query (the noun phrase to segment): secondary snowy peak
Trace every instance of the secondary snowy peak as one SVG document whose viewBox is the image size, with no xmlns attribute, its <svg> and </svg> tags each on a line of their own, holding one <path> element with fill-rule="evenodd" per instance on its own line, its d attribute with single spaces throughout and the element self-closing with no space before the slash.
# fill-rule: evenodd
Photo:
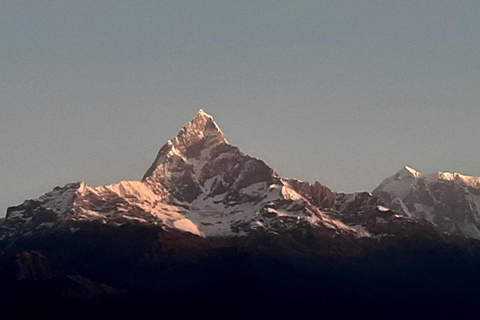
<svg viewBox="0 0 480 320">
<path fill-rule="evenodd" d="M 411 217 L 426 219 L 439 227 L 439 229 L 450 234 L 457 234 L 480 239 L 480 178 L 447 172 L 438 172 L 427 174 L 420 174 L 416 171 L 404 169 L 383 181 L 372 193 L 379 197 L 393 210 Z"/>
<path fill-rule="evenodd" d="M 376 188 L 374 192 L 378 190 L 384 191 L 388 193 L 394 194 L 398 197 L 403 197 L 412 183 L 414 181 L 422 176 L 420 172 L 407 165 L 393 175 L 387 178 Z"/>
<path fill-rule="evenodd" d="M 405 166 L 403 170 L 403 172 L 407 172 L 414 177 L 417 178 L 421 175 L 421 173 L 409 166 Z"/>
<path fill-rule="evenodd" d="M 413 168 L 407 165 L 408 166 L 405 166 L 397 172 L 394 176 L 390 177 L 396 180 L 408 179 L 417 178 L 421 176 L 421 173 Z"/>
</svg>

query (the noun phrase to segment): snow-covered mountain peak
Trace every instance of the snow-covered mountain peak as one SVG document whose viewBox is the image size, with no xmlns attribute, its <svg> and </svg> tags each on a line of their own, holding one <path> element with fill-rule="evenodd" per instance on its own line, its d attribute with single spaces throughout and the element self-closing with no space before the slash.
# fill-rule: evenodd
<svg viewBox="0 0 480 320">
<path fill-rule="evenodd" d="M 216 139 L 222 143 L 229 144 L 225 138 L 223 133 L 214 119 L 211 115 L 207 113 L 201 108 L 191 122 L 187 123 L 183 130 L 179 134 L 183 132 L 184 130 L 188 132 L 193 130 L 193 134 L 200 135 L 205 138 L 207 137 Z M 192 132 L 189 133 L 192 134 Z"/>
<path fill-rule="evenodd" d="M 393 178 L 395 180 L 401 180 L 406 179 L 419 178 L 421 175 L 421 173 L 415 169 L 407 165 L 400 169 L 394 176 L 390 177 Z"/>
<path fill-rule="evenodd" d="M 180 160 L 185 163 L 189 163 L 188 159 L 199 158 L 206 150 L 210 150 L 219 145 L 229 145 L 217 123 L 214 120 L 212 116 L 207 113 L 201 108 L 194 118 L 183 127 L 174 138 L 170 139 L 160 150 L 154 162 L 143 177 L 144 180 L 153 175 L 156 170 L 163 164 L 167 162 L 172 163 Z"/>
<path fill-rule="evenodd" d="M 206 112 L 202 109 L 199 109 L 197 113 L 196 117 L 205 117 L 213 119 L 213 116 L 212 116 Z"/>
<path fill-rule="evenodd" d="M 207 113 L 202 109 L 200 109 L 192 120 L 186 124 L 178 134 L 170 141 L 175 147 L 175 148 L 184 152 L 193 145 L 201 141 L 206 143 L 208 145 L 218 143 L 228 144 L 227 140 L 226 140 L 222 131 L 211 115 Z"/>
<path fill-rule="evenodd" d="M 400 170 L 393 175 L 385 179 L 373 192 L 373 195 L 381 191 L 386 193 L 393 194 L 398 197 L 403 197 L 407 193 L 410 186 L 416 181 L 423 176 L 421 173 L 409 166 L 405 166 Z"/>
<path fill-rule="evenodd" d="M 416 178 L 418 178 L 421 174 L 420 172 L 407 165 L 408 166 L 405 166 L 403 171 L 405 171 L 409 173 L 415 177 Z"/>
</svg>

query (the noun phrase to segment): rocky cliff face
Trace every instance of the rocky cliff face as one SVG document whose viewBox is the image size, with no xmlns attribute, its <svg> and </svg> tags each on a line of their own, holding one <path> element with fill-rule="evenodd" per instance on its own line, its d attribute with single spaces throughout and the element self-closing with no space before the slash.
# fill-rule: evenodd
<svg viewBox="0 0 480 320">
<path fill-rule="evenodd" d="M 337 193 L 322 185 L 318 181 L 313 184 L 289 178 L 288 183 L 292 188 L 309 201 L 322 209 L 324 213 L 335 219 L 339 220 L 357 232 L 357 237 L 365 237 L 378 238 L 386 236 L 415 236 L 433 238 L 441 238 L 441 235 L 435 226 L 427 221 L 415 217 L 411 217 L 398 211 L 391 210 L 383 199 L 368 192 L 342 193 Z"/>
</svg>

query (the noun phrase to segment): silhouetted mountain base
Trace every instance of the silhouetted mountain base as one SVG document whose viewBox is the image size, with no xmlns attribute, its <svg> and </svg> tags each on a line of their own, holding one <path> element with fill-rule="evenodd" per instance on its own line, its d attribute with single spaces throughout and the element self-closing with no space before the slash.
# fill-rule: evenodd
<svg viewBox="0 0 480 320">
<path fill-rule="evenodd" d="M 262 233 L 243 238 L 221 239 L 205 239 L 192 234 L 174 230 L 165 231 L 157 226 L 127 224 L 116 228 L 99 223 L 84 223 L 76 233 L 64 230 L 19 238 L 12 243 L 3 242 L 0 263 L 2 314 L 18 317 L 33 315 L 37 318 L 52 319 L 159 318 L 178 319 L 204 316 L 210 319 L 270 318 L 283 319 L 311 315 L 317 318 L 422 319 L 457 319 L 468 318 L 475 314 L 480 296 L 480 258 L 470 252 L 480 252 L 477 242 L 459 238 L 449 238 L 447 242 L 425 238 L 358 239 L 349 244 L 344 238 L 326 238 L 313 232 L 292 233 L 280 236 Z"/>
</svg>

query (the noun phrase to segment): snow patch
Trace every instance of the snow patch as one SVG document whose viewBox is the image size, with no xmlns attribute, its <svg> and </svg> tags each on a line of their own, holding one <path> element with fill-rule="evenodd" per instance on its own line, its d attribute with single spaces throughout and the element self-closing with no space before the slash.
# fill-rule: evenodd
<svg viewBox="0 0 480 320">
<path fill-rule="evenodd" d="M 379 205 L 376 207 L 380 210 L 379 211 L 383 212 L 387 212 L 391 211 L 390 208 L 380 205 Z"/>
<path fill-rule="evenodd" d="M 411 174 L 416 178 L 418 178 L 421 174 L 421 173 L 411 167 L 407 166 L 403 167 Z"/>
<path fill-rule="evenodd" d="M 198 229 L 197 225 L 190 220 L 185 218 L 183 219 L 178 219 L 180 220 L 173 221 L 173 226 L 178 229 L 185 231 L 204 237 L 204 234 Z"/>
</svg>

